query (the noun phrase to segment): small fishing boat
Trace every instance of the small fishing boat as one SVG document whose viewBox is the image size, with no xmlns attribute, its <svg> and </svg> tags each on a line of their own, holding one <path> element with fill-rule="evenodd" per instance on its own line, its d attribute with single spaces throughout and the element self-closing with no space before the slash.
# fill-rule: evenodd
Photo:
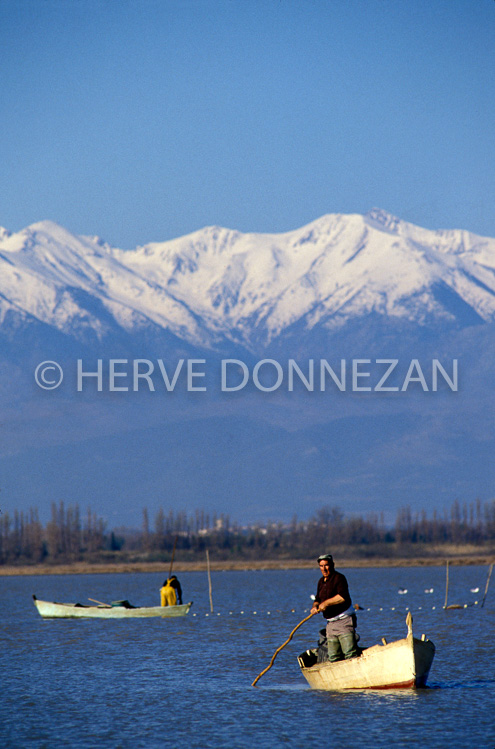
<svg viewBox="0 0 495 749">
<path fill-rule="evenodd" d="M 170 606 L 134 607 L 126 600 L 116 601 L 111 604 L 86 605 L 78 603 L 62 603 L 42 601 L 33 594 L 33 601 L 40 615 L 44 618 L 91 618 L 114 619 L 143 618 L 158 617 L 165 618 L 185 616 L 189 612 L 192 602 L 181 605 Z"/>
<path fill-rule="evenodd" d="M 412 636 L 412 617 L 409 611 L 406 620 L 408 631 L 406 638 L 387 643 L 384 637 L 382 643 L 362 650 L 360 655 L 356 658 L 334 662 L 325 661 L 320 663 L 316 662 L 317 655 L 315 650 L 308 650 L 298 658 L 302 673 L 312 688 L 323 690 L 416 688 L 425 686 L 435 652 L 435 645 L 423 635 L 420 640 Z"/>
</svg>

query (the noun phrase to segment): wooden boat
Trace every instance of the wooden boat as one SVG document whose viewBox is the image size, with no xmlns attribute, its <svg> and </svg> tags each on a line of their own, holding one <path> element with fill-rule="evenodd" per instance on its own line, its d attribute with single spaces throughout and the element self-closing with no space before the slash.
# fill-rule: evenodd
<svg viewBox="0 0 495 749">
<path fill-rule="evenodd" d="M 382 643 L 362 650 L 361 655 L 352 659 L 333 662 L 310 663 L 316 659 L 315 651 L 306 651 L 298 659 L 303 675 L 313 689 L 330 690 L 363 689 L 392 689 L 425 687 L 435 651 L 435 645 L 423 635 L 420 640 L 412 636 L 412 617 L 409 611 L 406 620 L 408 631 L 407 637 L 388 643 L 383 638 Z"/>
<path fill-rule="evenodd" d="M 142 618 L 158 617 L 165 618 L 185 616 L 189 612 L 192 602 L 181 605 L 172 606 L 134 607 L 127 601 L 116 601 L 111 604 L 85 605 L 78 603 L 62 603 L 42 601 L 33 596 L 33 601 L 38 611 L 43 618 L 92 618 L 115 619 Z"/>
</svg>

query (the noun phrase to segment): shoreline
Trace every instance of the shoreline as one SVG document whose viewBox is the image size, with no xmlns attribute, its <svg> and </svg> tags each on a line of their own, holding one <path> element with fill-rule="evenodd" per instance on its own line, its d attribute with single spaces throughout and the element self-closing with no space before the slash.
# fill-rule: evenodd
<svg viewBox="0 0 495 749">
<path fill-rule="evenodd" d="M 33 576 L 79 574 L 107 574 L 159 572 L 163 574 L 169 567 L 169 562 L 142 562 L 100 563 L 90 564 L 86 562 L 78 562 L 70 564 L 50 565 L 43 564 L 0 567 L 0 576 Z M 339 557 L 336 561 L 336 567 L 340 569 L 351 568 L 422 567 L 445 566 L 447 562 L 453 566 L 491 565 L 494 560 L 493 554 L 488 553 L 479 555 L 453 554 L 440 555 L 436 557 L 386 558 L 358 559 Z M 317 567 L 314 560 L 285 559 L 283 560 L 244 560 L 210 561 L 210 571 L 244 571 L 313 569 Z M 207 562 L 183 562 L 177 561 L 174 565 L 174 572 L 200 572 L 207 571 Z"/>
</svg>

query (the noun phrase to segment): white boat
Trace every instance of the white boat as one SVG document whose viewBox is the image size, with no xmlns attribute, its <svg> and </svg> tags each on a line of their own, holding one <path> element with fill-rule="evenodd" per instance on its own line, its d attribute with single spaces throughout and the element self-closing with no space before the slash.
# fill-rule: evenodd
<svg viewBox="0 0 495 749">
<path fill-rule="evenodd" d="M 409 611 L 406 620 L 408 631 L 406 638 L 388 643 L 383 638 L 382 643 L 362 650 L 361 655 L 352 659 L 333 662 L 322 662 L 311 665 L 311 661 L 315 659 L 314 651 L 305 651 L 298 660 L 303 674 L 312 689 L 329 690 L 366 689 L 392 689 L 425 687 L 435 652 L 435 645 L 423 635 L 420 640 L 412 636 L 412 617 Z"/>
<path fill-rule="evenodd" d="M 43 618 L 92 618 L 115 619 L 140 618 L 160 617 L 165 618 L 186 616 L 193 602 L 172 606 L 133 607 L 126 601 L 118 601 L 111 604 L 85 605 L 78 603 L 62 603 L 42 601 L 33 596 L 33 601 L 38 611 Z"/>
</svg>

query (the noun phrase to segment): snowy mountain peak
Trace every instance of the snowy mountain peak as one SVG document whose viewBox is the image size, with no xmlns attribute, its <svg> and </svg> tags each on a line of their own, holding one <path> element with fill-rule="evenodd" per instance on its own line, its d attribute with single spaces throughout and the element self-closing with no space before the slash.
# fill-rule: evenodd
<svg viewBox="0 0 495 749">
<path fill-rule="evenodd" d="M 381 209 L 377 208 L 373 208 L 364 216 L 365 222 L 371 226 L 394 234 L 398 233 L 399 227 L 401 222 L 400 219 Z"/>
<path fill-rule="evenodd" d="M 43 322 L 75 337 L 91 328 L 97 336 L 112 335 L 112 329 L 134 333 L 146 326 L 167 331 L 187 342 L 204 347 L 215 347 L 219 341 L 233 341 L 248 348 L 273 340 L 298 323 L 305 331 L 336 329 L 348 321 L 373 314 L 428 325 L 436 321 L 463 325 L 495 320 L 495 241 L 458 230 L 435 232 L 407 223 L 377 208 L 364 215 L 328 214 L 297 230 L 276 234 L 247 234 L 213 225 L 171 241 L 150 243 L 132 250 L 119 250 L 97 237 L 76 236 L 52 221 L 41 221 L 16 234 L 0 233 L 0 321 L 8 313 Z"/>
</svg>

